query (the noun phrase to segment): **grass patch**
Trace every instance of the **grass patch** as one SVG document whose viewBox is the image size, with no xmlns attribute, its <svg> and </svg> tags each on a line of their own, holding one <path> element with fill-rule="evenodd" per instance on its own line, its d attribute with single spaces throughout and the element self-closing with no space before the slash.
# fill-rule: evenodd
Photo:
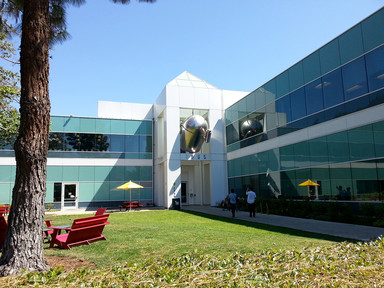
<svg viewBox="0 0 384 288">
<path fill-rule="evenodd" d="M 66 256 L 82 258 L 93 262 L 100 267 L 129 263 L 143 263 L 149 260 L 156 261 L 167 258 L 178 257 L 196 251 L 205 255 L 214 255 L 218 257 L 227 257 L 235 252 L 243 254 L 270 249 L 296 249 L 325 246 L 335 242 L 340 242 L 344 239 L 266 225 L 239 220 L 201 214 L 196 212 L 186 212 L 170 210 L 152 211 L 117 213 L 112 213 L 109 218 L 110 224 L 105 227 L 104 234 L 108 240 L 93 243 L 89 246 L 84 245 L 67 250 L 57 248 L 51 249 L 45 244 L 45 254 L 55 256 Z M 85 217 L 84 215 L 73 215 L 69 216 L 57 216 L 54 225 L 62 225 L 71 223 L 71 219 Z"/>
<path fill-rule="evenodd" d="M 114 213 L 109 216 L 111 224 L 105 227 L 105 235 L 109 241 L 94 242 L 89 246 L 74 247 L 70 250 L 58 249 L 49 249 L 45 243 L 45 255 L 75 257 L 94 262 L 98 267 L 86 267 L 66 272 L 61 266 L 44 273 L 26 273 L 15 276 L 0 278 L 0 287 L 384 287 L 384 240 L 365 242 L 343 241 L 344 239 L 228 218 L 201 214 L 196 212 L 168 211 L 143 211 L 141 212 Z M 87 217 L 83 215 L 56 216 L 55 226 L 69 224 L 73 218 Z"/>
</svg>

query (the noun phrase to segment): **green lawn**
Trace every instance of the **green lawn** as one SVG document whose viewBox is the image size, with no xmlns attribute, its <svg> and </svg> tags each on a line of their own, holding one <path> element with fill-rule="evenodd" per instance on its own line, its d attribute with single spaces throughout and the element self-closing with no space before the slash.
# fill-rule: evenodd
<svg viewBox="0 0 384 288">
<path fill-rule="evenodd" d="M 109 219 L 111 223 L 105 227 L 104 234 L 108 240 L 93 243 L 89 246 L 85 245 L 76 247 L 69 250 L 56 248 L 48 249 L 49 244 L 45 244 L 45 254 L 49 255 L 77 257 L 89 260 L 102 267 L 129 262 L 143 263 L 149 259 L 158 260 L 172 257 L 176 257 L 196 251 L 203 254 L 218 257 L 226 257 L 234 253 L 250 253 L 270 249 L 297 249 L 328 246 L 333 243 L 342 241 L 343 239 L 265 225 L 234 219 L 205 215 L 197 213 L 169 210 L 111 213 Z M 72 224 L 71 219 L 86 217 L 89 215 L 72 215 L 64 216 L 47 217 L 56 219 L 54 226 Z"/>
</svg>

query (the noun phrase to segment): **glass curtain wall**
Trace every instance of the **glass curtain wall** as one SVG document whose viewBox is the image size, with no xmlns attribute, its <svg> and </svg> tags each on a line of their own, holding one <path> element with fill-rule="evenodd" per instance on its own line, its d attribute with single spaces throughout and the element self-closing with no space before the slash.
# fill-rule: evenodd
<svg viewBox="0 0 384 288">
<path fill-rule="evenodd" d="M 228 161 L 229 187 L 236 189 L 239 194 L 245 193 L 245 189 L 249 185 L 256 188 L 261 197 L 274 197 L 276 191 L 286 198 L 302 199 L 310 196 L 306 187 L 297 186 L 308 179 L 322 184 L 318 189 L 318 199 L 349 200 L 359 200 L 363 201 L 378 200 L 384 200 L 384 121 L 380 122 L 294 144 Z"/>
</svg>

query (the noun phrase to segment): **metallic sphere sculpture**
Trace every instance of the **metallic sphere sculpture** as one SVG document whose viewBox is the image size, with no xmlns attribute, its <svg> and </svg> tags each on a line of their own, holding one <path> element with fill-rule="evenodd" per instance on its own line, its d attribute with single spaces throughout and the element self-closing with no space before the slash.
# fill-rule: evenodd
<svg viewBox="0 0 384 288">
<path fill-rule="evenodd" d="M 180 126 L 180 132 L 181 136 L 180 139 L 181 151 L 184 152 L 195 153 L 199 152 L 201 148 L 204 141 L 208 143 L 210 140 L 211 132 L 208 128 L 208 124 L 206 120 L 202 116 L 198 115 L 192 115 L 185 120 Z"/>
<path fill-rule="evenodd" d="M 263 128 L 262 124 L 258 121 L 254 119 L 250 119 L 246 120 L 241 124 L 240 129 L 241 139 L 249 138 L 250 137 L 263 132 Z"/>
</svg>

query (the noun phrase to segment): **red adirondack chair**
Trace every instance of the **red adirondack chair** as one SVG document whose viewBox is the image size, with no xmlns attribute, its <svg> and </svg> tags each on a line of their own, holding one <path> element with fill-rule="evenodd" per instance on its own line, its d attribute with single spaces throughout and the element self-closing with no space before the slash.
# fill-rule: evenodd
<svg viewBox="0 0 384 288">
<path fill-rule="evenodd" d="M 106 212 L 107 208 L 100 208 L 102 207 L 98 208 L 95 214 L 95 216 L 99 216 L 104 214 Z"/>
<path fill-rule="evenodd" d="M 103 240 L 106 240 L 105 236 L 102 233 L 105 226 L 111 222 L 107 222 L 109 214 L 104 214 L 104 215 L 81 218 L 73 220 L 71 228 L 64 229 L 59 227 L 51 227 L 54 231 L 52 235 L 52 239 L 50 244 L 50 248 L 54 247 L 55 244 L 63 248 L 68 249 L 74 246 L 82 245 L 86 244 L 88 245 L 92 242 Z M 59 235 L 59 231 L 64 230 L 68 231 L 68 233 Z"/>
<path fill-rule="evenodd" d="M 0 216 L 0 249 L 2 249 L 4 242 L 5 235 L 7 227 L 7 223 L 5 217 L 1 215 Z"/>
</svg>

